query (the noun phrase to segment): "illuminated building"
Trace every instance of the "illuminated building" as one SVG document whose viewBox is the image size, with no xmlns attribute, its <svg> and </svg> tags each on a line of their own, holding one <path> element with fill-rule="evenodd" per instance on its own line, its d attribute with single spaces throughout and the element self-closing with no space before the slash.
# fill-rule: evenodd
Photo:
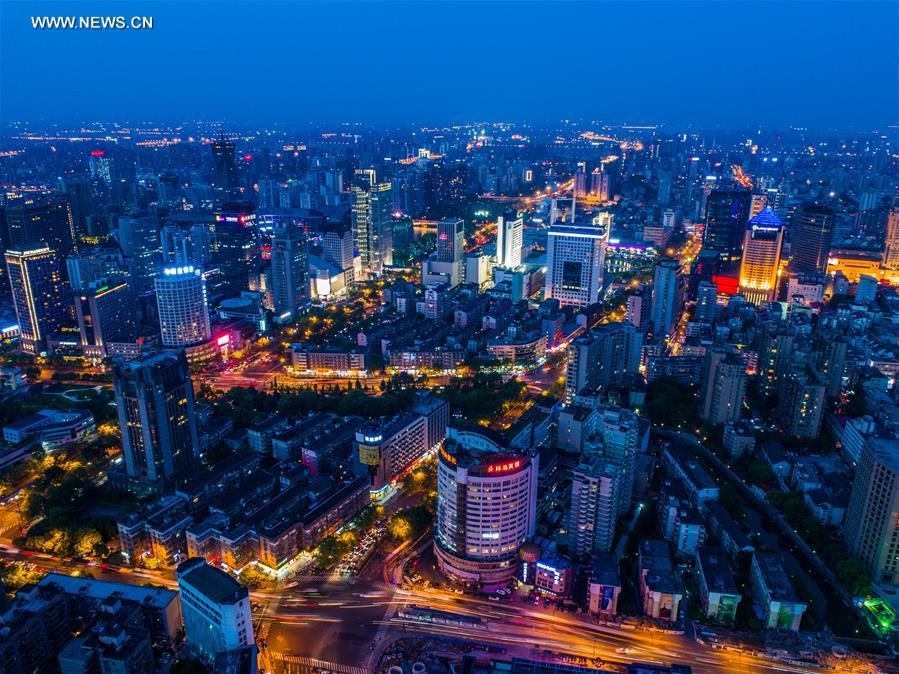
<svg viewBox="0 0 899 674">
<path fill-rule="evenodd" d="M 206 285 L 201 270 L 191 266 L 165 266 L 155 280 L 156 294 L 162 345 L 166 347 L 190 347 L 209 342 L 211 335 Z"/>
<path fill-rule="evenodd" d="M 168 490 L 181 480 L 191 477 L 199 457 L 199 442 L 193 388 L 186 359 L 183 354 L 170 352 L 156 352 L 132 361 L 114 359 L 112 370 L 116 406 L 127 474 L 137 485 L 156 490 Z"/>
<path fill-rule="evenodd" d="M 368 475 L 373 498 L 380 498 L 394 480 L 441 443 L 446 436 L 449 413 L 449 403 L 434 397 L 426 396 L 420 398 L 412 408 L 392 418 L 366 424 L 355 433 L 354 449 L 359 462 L 360 469 Z"/>
<path fill-rule="evenodd" d="M 521 263 L 522 259 L 523 225 L 523 218 L 515 212 L 507 212 L 497 219 L 497 252 L 496 257 L 497 265 L 512 268 L 518 267 Z"/>
<path fill-rule="evenodd" d="M 643 337 L 629 321 L 603 324 L 570 342 L 568 349 L 565 383 L 565 404 L 571 404 L 576 394 L 583 391 L 604 390 L 611 386 L 625 383 L 630 375 L 635 374 L 638 370 Z"/>
<path fill-rule="evenodd" d="M 426 286 L 437 286 L 445 283 L 450 289 L 461 283 L 463 274 L 463 264 L 462 260 L 464 237 L 464 230 L 463 221 L 458 219 L 445 219 L 438 222 L 437 227 L 437 250 L 430 257 L 422 262 L 422 284 Z"/>
<path fill-rule="evenodd" d="M 899 270 L 899 208 L 892 208 L 889 214 L 887 223 L 883 259 L 883 266 L 889 270 Z"/>
<path fill-rule="evenodd" d="M 669 546 L 664 540 L 641 540 L 639 546 L 638 573 L 644 613 L 652 618 L 674 622 L 679 618 L 680 602 L 684 599 L 685 593 L 683 585 L 675 570 Z"/>
<path fill-rule="evenodd" d="M 178 586 L 186 645 L 205 662 L 211 665 L 216 659 L 217 654 L 244 648 L 251 649 L 253 661 L 255 648 L 253 633 L 253 622 L 248 589 L 222 570 L 207 564 L 203 558 L 191 558 L 177 566 Z"/>
<path fill-rule="evenodd" d="M 802 205 L 796 212 L 793 222 L 793 230 L 791 246 L 792 265 L 796 272 L 803 273 L 822 273 L 826 271 L 830 248 L 832 242 L 835 216 L 832 210 L 817 203 L 811 202 Z"/>
<path fill-rule="evenodd" d="M 354 239 L 360 255 L 363 272 L 379 276 L 385 267 L 393 264 L 393 256 L 391 200 L 391 184 L 387 182 L 377 182 L 375 169 L 356 169 L 354 184 L 351 187 L 352 224 Z"/>
<path fill-rule="evenodd" d="M 276 320 L 280 322 L 288 322 L 296 318 L 298 311 L 308 300 L 310 292 L 309 277 L 307 262 L 307 247 L 305 235 L 295 227 L 288 225 L 278 228 L 272 240 L 271 259 L 271 268 L 272 290 Z"/>
<path fill-rule="evenodd" d="M 793 351 L 793 342 L 796 332 L 795 328 L 789 323 L 780 321 L 773 324 L 765 324 L 762 328 L 762 332 L 758 358 L 758 375 L 760 379 L 760 387 L 765 395 L 770 396 L 777 388 L 780 382 L 789 369 Z"/>
<path fill-rule="evenodd" d="M 535 532 L 538 469 L 536 457 L 508 450 L 482 432 L 452 430 L 438 457 L 438 480 L 434 548 L 439 570 L 453 580 L 483 589 L 507 584 L 515 575 L 519 548 Z"/>
<path fill-rule="evenodd" d="M 724 347 L 713 347 L 707 351 L 701 394 L 702 406 L 700 412 L 700 417 L 714 424 L 720 424 L 738 419 L 741 411 L 747 381 L 746 366 L 742 356 Z"/>
<path fill-rule="evenodd" d="M 870 437 L 863 441 L 861 456 L 853 484 L 843 532 L 851 554 L 862 563 L 875 583 L 884 583 L 888 585 L 899 585 L 899 519 L 896 515 L 899 510 L 899 443 L 894 439 Z"/>
<path fill-rule="evenodd" d="M 5 248 L 17 249 L 42 243 L 62 256 L 74 251 L 75 245 L 74 221 L 71 207 L 67 200 L 26 193 L 7 193 L 5 204 L 0 212 L 0 240 Z"/>
<path fill-rule="evenodd" d="M 97 281 L 113 277 L 125 276 L 127 271 L 124 258 L 118 250 L 96 250 L 67 256 L 65 260 L 69 285 L 74 292 L 85 290 L 91 282 Z"/>
<path fill-rule="evenodd" d="M 716 252 L 722 259 L 739 259 L 745 231 L 751 207 L 751 194 L 749 190 L 739 189 L 715 189 L 710 192 L 706 206 L 706 218 L 702 249 Z"/>
<path fill-rule="evenodd" d="M 185 228 L 177 225 L 168 225 L 162 228 L 161 232 L 162 250 L 162 258 L 164 263 L 169 263 L 181 266 L 192 264 L 203 268 L 211 261 L 212 237 L 209 225 L 202 223 L 195 223 L 189 227 Z"/>
<path fill-rule="evenodd" d="M 222 139 L 214 141 L 210 144 L 213 164 L 212 184 L 215 188 L 227 191 L 232 191 L 238 186 L 235 156 L 235 146 L 233 142 Z"/>
<path fill-rule="evenodd" d="M 323 259 L 343 271 L 345 275 L 346 285 L 352 285 L 353 281 L 354 249 L 352 230 L 339 225 L 332 225 L 327 228 L 322 236 L 323 254 Z"/>
<path fill-rule="evenodd" d="M 639 267 L 643 267 L 655 261 L 657 254 L 654 247 L 638 244 L 618 242 L 617 240 L 610 240 L 606 247 L 605 262 L 605 271 L 611 273 L 625 273 Z"/>
<path fill-rule="evenodd" d="M 776 295 L 781 246 L 783 237 L 783 228 L 780 220 L 772 210 L 766 207 L 751 219 L 745 234 L 740 274 L 740 290 L 749 302 L 758 305 L 774 299 Z"/>
<path fill-rule="evenodd" d="M 118 342 L 134 344 L 137 330 L 134 306 L 134 295 L 127 282 L 119 280 L 90 282 L 81 292 L 75 294 L 75 306 L 83 355 L 88 360 L 98 362 L 111 355 L 115 348 L 111 343 Z"/>
<path fill-rule="evenodd" d="M 717 299 L 717 287 L 715 283 L 711 281 L 701 281 L 697 288 L 697 296 L 694 313 L 694 318 L 699 321 L 712 322 L 717 315 L 718 310 Z"/>
<path fill-rule="evenodd" d="M 788 435 L 799 438 L 813 439 L 818 437 L 824 412 L 826 388 L 817 375 L 809 369 L 805 368 L 787 374 L 780 382 L 777 415 L 781 426 Z"/>
<path fill-rule="evenodd" d="M 572 470 L 571 499 L 568 524 L 568 551 L 576 560 L 588 556 L 594 551 L 609 551 L 613 542 L 618 513 L 619 491 L 623 468 L 618 464 L 594 454 L 586 457 Z"/>
<path fill-rule="evenodd" d="M 864 250 L 844 249 L 835 249 L 830 252 L 830 256 L 827 260 L 827 276 L 834 276 L 841 273 L 849 283 L 858 283 L 863 276 L 871 276 L 879 281 L 884 280 L 893 285 L 899 285 L 899 269 L 890 269 L 883 266 L 882 255 L 876 252 Z"/>
<path fill-rule="evenodd" d="M 553 225 L 548 233 L 547 267 L 544 292 L 544 299 L 553 298 L 559 300 L 560 304 L 582 307 L 598 302 L 603 283 L 603 274 L 605 247 L 608 241 L 609 231 L 607 227 L 582 224 L 571 224 L 567 225 Z"/>
<path fill-rule="evenodd" d="M 655 268 L 652 296 L 651 318 L 655 337 L 666 337 L 670 335 L 675 326 L 678 314 L 680 291 L 680 267 L 677 261 L 671 258 L 666 258 L 659 261 Z"/>
<path fill-rule="evenodd" d="M 39 354 L 47 349 L 49 336 L 61 327 L 65 318 L 63 282 L 60 274 L 59 261 L 55 252 L 41 243 L 5 251 L 5 259 L 11 292 L 20 330 L 20 350 L 30 354 Z"/>
<path fill-rule="evenodd" d="M 159 228 L 154 218 L 146 217 L 119 217 L 117 241 L 129 262 L 132 280 L 132 286 L 136 294 L 141 294 L 153 289 L 153 280 L 156 274 L 160 251 Z"/>
</svg>

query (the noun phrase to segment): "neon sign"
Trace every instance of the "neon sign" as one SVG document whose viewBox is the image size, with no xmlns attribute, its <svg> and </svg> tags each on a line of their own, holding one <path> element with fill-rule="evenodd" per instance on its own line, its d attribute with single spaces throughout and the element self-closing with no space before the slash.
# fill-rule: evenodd
<svg viewBox="0 0 899 674">
<path fill-rule="evenodd" d="M 487 472 L 490 474 L 499 474 L 517 470 L 521 465 L 521 459 L 497 464 L 492 464 L 487 467 Z"/>
</svg>

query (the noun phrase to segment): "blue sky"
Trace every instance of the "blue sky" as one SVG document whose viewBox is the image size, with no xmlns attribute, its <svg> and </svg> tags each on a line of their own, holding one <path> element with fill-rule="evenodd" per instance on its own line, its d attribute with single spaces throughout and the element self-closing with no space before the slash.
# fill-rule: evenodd
<svg viewBox="0 0 899 674">
<path fill-rule="evenodd" d="M 0 5 L 0 119 L 69 122 L 94 119 L 175 121 L 198 118 L 251 124 L 356 121 L 393 125 L 499 120 L 542 122 L 564 118 L 727 126 L 873 127 L 897 123 L 899 104 L 899 2 L 827 2 L 355 2 L 27 2 L 1 0 Z M 32 15 L 90 16 L 94 15 L 153 16 L 153 31 L 39 31 L 31 28 Z"/>
</svg>

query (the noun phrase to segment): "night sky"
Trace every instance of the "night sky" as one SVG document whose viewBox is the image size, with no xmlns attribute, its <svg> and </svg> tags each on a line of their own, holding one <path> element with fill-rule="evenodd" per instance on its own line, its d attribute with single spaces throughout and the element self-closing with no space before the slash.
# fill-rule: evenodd
<svg viewBox="0 0 899 674">
<path fill-rule="evenodd" d="M 899 120 L 899 3 L 827 2 L 628 2 L 624 3 L 460 2 L 130 2 L 23 2 L 3 0 L 0 49 L 2 123 L 20 120 L 68 123 L 89 120 L 143 121 L 220 120 L 250 124 L 357 121 L 381 125 L 430 124 L 492 120 L 541 122 L 563 119 L 729 126 L 883 127 Z M 153 31 L 39 31 L 31 28 L 31 15 L 149 15 L 155 20 Z"/>
</svg>

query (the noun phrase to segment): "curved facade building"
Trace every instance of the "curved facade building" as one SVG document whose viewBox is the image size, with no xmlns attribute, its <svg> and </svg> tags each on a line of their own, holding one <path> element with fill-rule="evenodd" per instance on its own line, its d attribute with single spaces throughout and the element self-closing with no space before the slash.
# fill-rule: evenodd
<svg viewBox="0 0 899 674">
<path fill-rule="evenodd" d="M 166 347 L 190 347 L 208 342 L 211 336 L 206 284 L 200 269 L 189 266 L 167 266 L 156 276 L 155 285 L 162 344 Z"/>
<path fill-rule="evenodd" d="M 435 553 L 441 572 L 455 581 L 484 588 L 506 584 L 515 576 L 518 565 L 518 551 L 525 540 L 533 536 L 536 518 L 537 458 L 504 448 L 485 434 L 471 431 L 453 431 L 439 453 Z"/>
</svg>

